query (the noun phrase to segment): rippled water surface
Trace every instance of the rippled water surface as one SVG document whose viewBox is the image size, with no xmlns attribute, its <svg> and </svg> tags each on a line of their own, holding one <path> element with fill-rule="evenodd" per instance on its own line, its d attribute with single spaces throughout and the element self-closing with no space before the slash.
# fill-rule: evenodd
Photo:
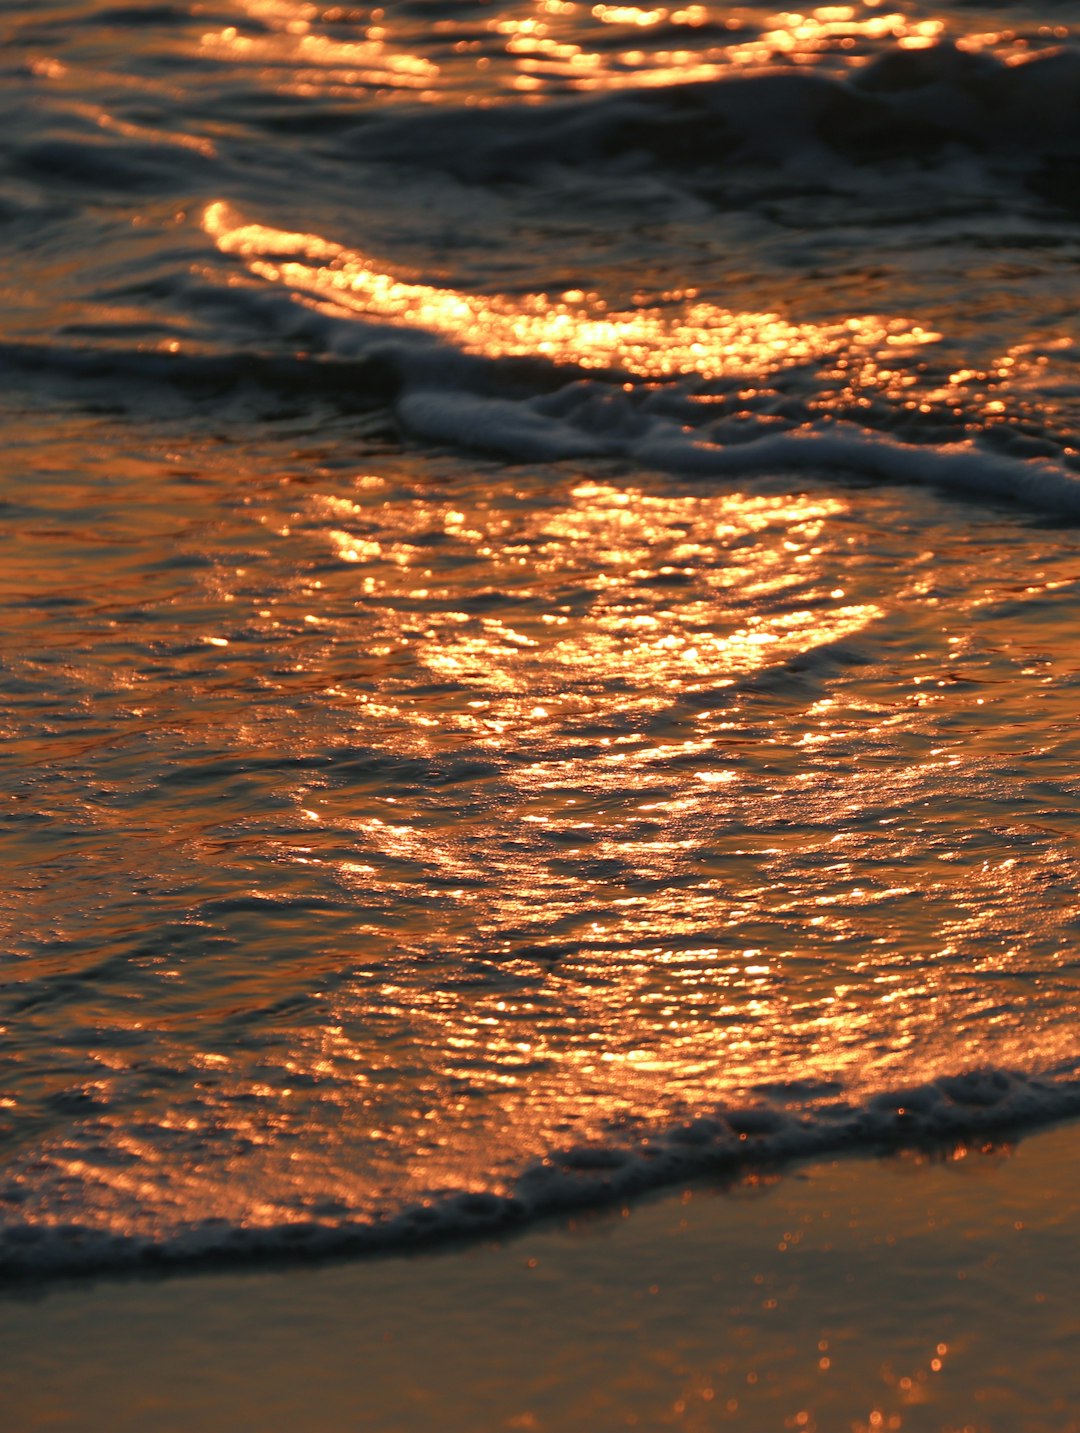
<svg viewBox="0 0 1080 1433">
<path fill-rule="evenodd" d="M 712 1162 L 1045 1118 L 1078 1100 L 1076 629 L 1080 564 L 1076 294 L 1080 55 L 1067 5 L 833 6 L 780 15 L 760 8 L 413 3 L 380 10 L 247 0 L 213 6 L 15 5 L 2 15 L 7 150 L 0 175 L 4 371 L 0 588 L 8 878 L 3 888 L 1 1264 L 23 1271 L 310 1239 L 376 1242 L 603 1197 Z"/>
</svg>

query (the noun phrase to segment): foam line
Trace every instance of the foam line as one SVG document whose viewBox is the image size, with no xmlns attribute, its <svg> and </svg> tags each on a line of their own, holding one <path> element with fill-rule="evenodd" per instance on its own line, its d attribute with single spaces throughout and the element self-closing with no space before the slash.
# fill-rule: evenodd
<svg viewBox="0 0 1080 1433">
<path fill-rule="evenodd" d="M 189 1269 L 392 1252 L 517 1229 L 545 1217 L 616 1202 L 686 1180 L 717 1175 L 734 1176 L 753 1167 L 850 1152 L 872 1155 L 882 1149 L 975 1139 L 1003 1133 L 1022 1134 L 1053 1121 L 1080 1114 L 1080 1078 L 1071 1067 L 1056 1075 L 1037 1077 L 996 1069 L 976 1071 L 882 1093 L 856 1106 L 840 1100 L 807 1105 L 796 1090 L 777 1090 L 772 1098 L 741 1107 L 722 1107 L 704 1116 L 557 1151 L 525 1168 L 506 1189 L 452 1191 L 428 1202 L 366 1223 L 345 1217 L 268 1226 L 212 1220 L 188 1225 L 158 1239 L 68 1224 L 9 1223 L 0 1233 L 0 1277 L 22 1281 L 94 1273 Z"/>
</svg>

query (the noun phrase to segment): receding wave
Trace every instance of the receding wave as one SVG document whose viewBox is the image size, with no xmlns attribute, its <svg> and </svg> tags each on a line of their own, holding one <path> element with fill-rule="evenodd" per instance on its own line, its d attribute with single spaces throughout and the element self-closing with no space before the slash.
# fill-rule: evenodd
<svg viewBox="0 0 1080 1433">
<path fill-rule="evenodd" d="M 393 1252 L 518 1229 L 545 1217 L 613 1203 L 686 1180 L 737 1176 L 756 1167 L 850 1152 L 864 1154 L 1005 1135 L 1018 1136 L 1080 1112 L 1080 1081 L 1072 1064 L 1057 1075 L 1037 1077 L 997 1069 L 979 1070 L 882 1093 L 856 1106 L 837 1098 L 838 1087 L 785 1085 L 765 1091 L 761 1102 L 718 1110 L 657 1128 L 639 1126 L 613 1133 L 611 1137 L 561 1149 L 530 1164 L 504 1188 L 451 1190 L 373 1219 L 353 1219 L 346 1208 L 324 1219 L 266 1225 L 215 1218 L 187 1224 L 156 1237 L 70 1223 L 20 1223 L 16 1214 L 0 1233 L 0 1277 L 18 1281 L 87 1274 L 163 1271 Z"/>
</svg>

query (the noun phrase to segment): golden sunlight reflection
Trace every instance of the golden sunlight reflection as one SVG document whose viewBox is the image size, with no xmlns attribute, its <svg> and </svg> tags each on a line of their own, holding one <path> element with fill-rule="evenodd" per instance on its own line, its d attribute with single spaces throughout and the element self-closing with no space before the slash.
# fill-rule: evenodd
<svg viewBox="0 0 1080 1433">
<path fill-rule="evenodd" d="M 710 505 L 709 524 L 700 526 L 702 504 L 687 497 L 668 497 L 586 482 L 573 489 L 574 507 L 548 516 L 542 536 L 533 550 L 534 581 L 556 580 L 561 571 L 586 572 L 590 561 L 596 564 L 595 594 L 587 624 L 554 610 L 539 630 L 520 631 L 497 615 L 438 630 L 418 645 L 425 663 L 442 677 L 485 689 L 488 698 L 476 732 L 526 728 L 549 715 L 534 699 L 538 693 L 553 711 L 568 715 L 583 693 L 621 686 L 626 710 L 729 685 L 764 666 L 781 663 L 802 652 L 852 635 L 881 613 L 875 605 L 845 603 L 840 592 L 830 597 L 820 584 L 813 539 L 827 517 L 845 508 L 841 500 L 725 495 Z M 673 529 L 686 535 L 671 546 L 658 567 L 652 563 Z M 659 604 L 641 600 L 643 592 L 683 589 Z M 761 541 L 739 545 L 758 534 Z M 737 549 L 727 563 L 722 554 Z"/>
<path fill-rule="evenodd" d="M 258 66 L 281 92 L 301 95 L 365 88 L 392 92 L 399 91 L 434 98 L 440 68 L 431 58 L 385 43 L 386 28 L 374 22 L 356 38 L 333 37 L 318 28 L 333 12 L 293 0 L 240 0 L 245 13 L 258 27 L 246 34 L 235 23 L 204 33 L 201 47 L 208 56 Z"/>
<path fill-rule="evenodd" d="M 474 1179 L 472 1119 L 493 1120 L 509 1163 L 625 1115 L 663 1119 L 673 1095 L 694 1101 L 751 1083 L 763 1033 L 775 1026 L 794 1039 L 794 1060 L 835 1069 L 856 1050 L 863 1026 L 794 1014 L 784 983 L 784 956 L 756 941 L 760 904 L 749 891 L 729 891 L 706 871 L 688 884 L 701 829 L 755 796 L 729 732 L 702 725 L 682 705 L 707 690 L 710 700 L 750 675 L 859 632 L 883 613 L 879 604 L 849 599 L 836 580 L 829 532 L 850 510 L 845 496 L 651 491 L 592 480 L 570 481 L 558 502 L 493 504 L 483 490 L 401 503 L 384 480 L 365 478 L 354 499 L 313 490 L 306 496 L 302 530 L 321 536 L 341 563 L 338 578 L 326 573 L 323 603 L 351 589 L 385 615 L 376 651 L 408 654 L 414 676 L 355 694 L 358 728 L 398 729 L 403 754 L 514 754 L 509 786 L 490 817 L 480 808 L 451 827 L 394 796 L 379 814 L 359 815 L 348 795 L 327 786 L 306 798 L 315 820 L 300 860 L 328 865 L 359 905 L 408 903 L 417 871 L 437 872 L 437 923 L 443 955 L 492 972 L 493 982 L 451 994 L 404 963 L 379 978 L 377 1006 L 423 1053 L 434 1088 L 446 1090 L 411 1136 L 410 1178 L 421 1187 Z M 364 1067 L 371 1057 L 366 1039 L 351 1019 L 347 994 L 325 1039 L 294 1054 L 299 1069 Z M 348 831 L 352 855 L 333 854 Z M 503 593 L 502 601 L 477 605 L 476 597 Z"/>
<path fill-rule="evenodd" d="M 871 353 L 886 347 L 897 359 L 906 351 L 937 340 L 938 334 L 903 320 L 860 316 L 831 324 L 791 323 L 775 313 L 739 313 L 696 300 L 694 291 L 668 296 L 680 305 L 610 312 L 600 295 L 571 291 L 553 298 L 539 293 L 521 297 L 476 295 L 397 279 L 375 267 L 365 256 L 312 233 L 292 233 L 245 221 L 227 205 L 218 201 L 205 209 L 202 226 L 223 253 L 238 255 L 258 278 L 287 287 L 297 299 L 333 316 L 357 316 L 419 329 L 451 339 L 467 352 L 493 358 L 532 355 L 589 369 L 620 370 L 652 378 L 694 373 L 707 379 L 740 374 L 760 375 L 841 352 Z"/>
<path fill-rule="evenodd" d="M 367 90 L 383 101 L 395 99 L 487 105 L 511 98 L 531 102 L 556 94 L 713 80 L 735 72 L 800 66 L 838 73 L 867 62 L 885 45 L 921 50 L 949 38 L 972 50 L 991 48 L 1008 60 L 1024 59 L 1033 48 L 1066 40 L 1072 33 L 1067 25 L 994 30 L 972 34 L 971 27 L 941 18 L 922 18 L 875 0 L 771 13 L 712 4 L 668 5 L 589 4 L 584 0 L 523 0 L 486 14 L 443 14 L 434 20 L 393 5 L 366 10 L 319 6 L 303 0 L 240 0 L 236 20 L 204 31 L 200 47 L 212 59 L 257 67 L 278 92 L 299 96 L 352 96 Z"/>
<path fill-rule="evenodd" d="M 1054 674 L 1075 668 L 1076 535 L 1039 528 L 1037 561 L 1011 515 L 979 524 L 890 488 L 725 486 L 558 465 L 509 468 L 449 455 L 383 450 L 362 470 L 341 431 L 252 435 L 249 448 L 213 443 L 159 460 L 123 458 L 102 442 L 98 418 L 67 433 L 65 502 L 113 501 L 92 541 L 70 544 L 29 500 L 2 569 L 20 686 L 92 695 L 95 721 L 48 732 L 16 702 L 5 718 L 25 761 L 27 799 L 65 818 L 73 848 L 17 830 L 29 873 L 0 902 L 10 932 L 40 931 L 48 978 L 93 988 L 93 1059 L 58 1069 L 44 1095 L 81 1100 L 68 1145 L 47 1154 L 63 1192 L 76 1180 L 87 1217 L 103 1227 L 220 1216 L 243 1225 L 365 1217 L 451 1189 L 505 1187 L 536 1156 L 591 1139 L 632 1139 L 635 1125 L 768 1098 L 797 1114 L 809 1101 L 864 1098 L 967 1067 L 1027 1068 L 1073 1057 L 1080 990 L 1071 918 L 1080 870 L 1070 842 L 1075 689 Z M 55 1005 L 25 1002 L 19 1035 L 55 1047 Z M 152 1020 L 155 1061 L 169 1076 L 144 1094 L 145 1044 L 133 1043 Z M 91 600 L 68 609 L 47 600 L 59 570 Z M 133 661 L 130 609 L 147 612 L 148 642 Z M 154 923 L 132 919 L 132 892 L 153 903 Z M 190 503 L 193 470 L 216 516 Z"/>
<path fill-rule="evenodd" d="M 324 538 L 365 600 L 422 602 L 425 615 L 408 646 L 431 676 L 454 686 L 461 696 L 437 718 L 416 707 L 413 719 L 422 729 L 443 728 L 497 748 L 568 721 L 591 719 L 606 692 L 617 692 L 621 711 L 649 711 L 728 688 L 756 672 L 853 636 L 883 614 L 876 602 L 853 602 L 828 572 L 823 530 L 849 508 L 845 497 L 732 493 L 689 496 L 586 480 L 571 487 L 566 507 L 544 507 L 535 530 L 471 504 L 415 512 L 412 519 L 441 530 L 441 547 L 464 572 L 476 573 L 477 591 L 512 591 L 518 599 L 508 612 L 478 610 L 450 573 L 436 569 L 423 533 L 398 524 L 383 536 L 339 500 L 310 496 L 312 520 L 325 513 Z M 617 783 L 624 754 L 614 752 L 600 764 Z M 587 607 L 557 599 L 560 590 L 590 594 Z M 396 650 L 390 635 L 378 650 Z"/>
<path fill-rule="evenodd" d="M 419 873 L 440 896 L 395 927 L 407 951 L 426 950 L 436 928 L 440 964 L 384 963 L 335 1000 L 333 1029 L 294 1048 L 298 1070 L 367 1068 L 370 1042 L 352 1011 L 371 999 L 429 1070 L 420 1119 L 409 1122 L 410 1178 L 416 1189 L 475 1180 L 476 1130 L 495 1131 L 509 1168 L 541 1146 L 560 1147 L 629 1118 L 667 1119 L 674 1103 L 753 1098 L 765 1068 L 783 1100 L 786 1081 L 900 1084 L 915 1051 L 923 1077 L 964 1065 L 1024 1052 L 992 1012 L 1005 984 L 1024 968 L 1025 932 L 1045 927 L 1053 895 L 1026 859 L 984 862 L 978 824 L 956 823 L 931 798 L 943 779 L 976 794 L 985 782 L 980 755 L 959 741 L 897 766 L 893 746 L 959 698 L 951 683 L 903 700 L 825 692 L 764 723 L 749 679 L 861 634 L 888 614 L 884 572 L 858 573 L 878 542 L 857 526 L 869 500 L 839 493 L 689 492 L 567 476 L 537 505 L 525 490 L 500 496 L 484 482 L 397 498 L 391 481 L 366 475 L 352 495 L 312 489 L 295 522 L 341 562 L 320 579 L 328 608 L 354 593 L 381 615 L 376 649 L 411 673 L 356 692 L 357 731 L 396 731 L 402 754 L 438 761 L 488 754 L 499 769 L 484 797 L 447 823 L 458 802 L 433 791 L 422 806 L 396 791 L 378 813 L 358 814 L 352 794 L 328 784 L 305 797 L 316 818 L 301 859 L 324 867 L 374 916 L 355 936 L 381 941 L 381 902 L 406 910 Z M 909 576 L 892 599 L 919 610 L 918 576 Z M 448 959 L 469 973 L 450 990 L 438 973 Z M 405 1139 L 402 1123 L 378 1126 L 379 1146 Z M 956 961 L 980 972 L 978 988 L 955 981 Z M 1056 1019 L 1049 1010 L 1038 1039 L 1052 1046 Z M 931 605 L 925 641 L 940 628 Z M 871 1077 L 865 1050 L 878 1040 Z"/>
<path fill-rule="evenodd" d="M 13 853 L 0 911 L 12 972 L 0 1013 L 26 1121 L 25 1186 L 56 1192 L 41 1220 L 136 1232 L 220 1217 L 243 1237 L 257 1225 L 356 1221 L 456 1190 L 508 1187 L 525 1164 L 583 1141 L 632 1141 L 639 1126 L 767 1100 L 796 1118 L 832 1099 L 858 1104 L 962 1069 L 1051 1070 L 1075 1060 L 1080 997 L 1076 618 L 1080 557 L 1076 529 L 929 487 L 783 465 L 804 424 L 834 452 L 864 403 L 882 446 L 916 437 L 904 464 L 967 435 L 960 475 L 979 472 L 979 444 L 1024 403 L 1044 421 L 1013 436 L 1039 448 L 1080 431 L 1045 418 L 1078 393 L 1057 245 L 987 250 L 985 277 L 1045 264 L 1056 318 L 1040 328 L 1018 289 L 929 354 L 930 328 L 851 309 L 855 302 L 953 317 L 950 277 L 976 249 L 930 235 L 943 269 L 868 220 L 837 249 L 835 216 L 852 205 L 807 191 L 818 228 L 785 228 L 783 196 L 765 248 L 746 259 L 702 205 L 689 219 L 636 207 L 637 172 L 598 228 L 518 195 L 426 182 L 382 197 L 377 242 L 436 256 L 416 275 L 331 237 L 357 232 L 364 195 L 325 181 L 359 104 L 308 112 L 293 99 L 335 85 L 457 96 L 496 50 L 513 82 L 571 87 L 694 77 L 698 64 L 873 40 L 872 23 L 912 46 L 938 32 L 853 3 L 768 18 L 704 4 L 387 5 L 385 13 L 282 0 L 200 10 L 207 92 L 260 99 L 197 143 L 239 208 L 200 195 L 198 218 L 156 183 L 105 207 L 123 246 L 77 269 L 94 293 L 71 298 L 5 427 L 0 619 L 6 641 L 3 729 L 20 772 L 5 833 Z M 422 370 L 444 412 L 533 414 L 545 438 L 566 412 L 598 456 L 519 462 L 397 435 L 383 377 L 392 368 L 414 401 Z M 117 108 L 72 109 L 73 122 L 156 152 L 169 124 L 133 98 Z M 724 448 L 726 475 L 684 478 L 647 467 L 668 440 Z M 289 193 L 264 190 L 303 150 L 321 170 L 290 231 L 251 220 L 288 211 Z M 738 474 L 737 444 L 775 433 L 776 468 Z M 225 174 L 232 147 L 251 157 L 263 117 L 261 175 Z M 877 178 L 912 226 L 908 173 Z M 230 88 L 229 63 L 263 67 L 267 85 Z M 1001 289 L 967 270 L 960 308 Z M 22 1219 L 16 1178 L 5 1168 L 0 1204 Z M 760 235 L 760 213 L 734 210 L 723 223 Z M 954 231 L 982 232 L 961 194 Z M 64 278 L 50 250 L 41 288 Z"/>
</svg>

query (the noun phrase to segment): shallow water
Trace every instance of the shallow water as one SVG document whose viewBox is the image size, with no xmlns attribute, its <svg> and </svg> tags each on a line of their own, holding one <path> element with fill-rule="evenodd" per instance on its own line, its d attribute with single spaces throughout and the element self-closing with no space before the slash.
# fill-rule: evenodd
<svg viewBox="0 0 1080 1433">
<path fill-rule="evenodd" d="M 0 897 L 9 956 L 2 994 L 3 1267 L 18 1273 L 305 1247 L 370 1247 L 510 1221 L 752 1158 L 1026 1124 L 1078 1109 L 1075 640 L 1080 562 L 1076 316 L 1077 31 L 1064 6 L 832 7 L 801 16 L 711 7 L 404 5 L 377 11 L 249 1 L 215 8 L 28 5 L 3 15 L 8 147 L 0 188 L 5 283 L 2 613 L 10 876 Z"/>
</svg>

